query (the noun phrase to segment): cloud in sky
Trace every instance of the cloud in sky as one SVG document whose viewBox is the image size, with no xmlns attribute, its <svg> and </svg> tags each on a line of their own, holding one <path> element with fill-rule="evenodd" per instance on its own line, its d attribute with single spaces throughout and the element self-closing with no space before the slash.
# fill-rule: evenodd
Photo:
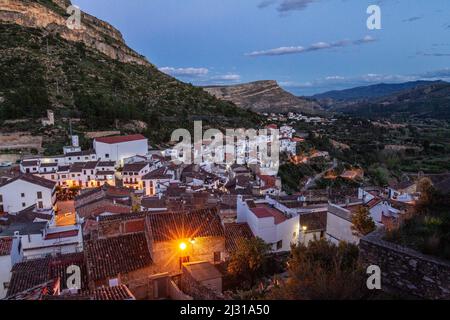
<svg viewBox="0 0 450 320">
<path fill-rule="evenodd" d="M 278 2 L 277 11 L 283 14 L 286 14 L 287 12 L 294 11 L 301 11 L 305 9 L 311 4 L 319 0 L 263 0 L 258 6 L 258 8 L 265 8 L 270 6 Z"/>
<path fill-rule="evenodd" d="M 241 76 L 237 74 L 226 74 L 224 75 L 220 75 L 212 77 L 212 80 L 219 81 L 239 81 L 241 80 Z"/>
<path fill-rule="evenodd" d="M 309 47 L 297 46 L 282 47 L 271 49 L 259 51 L 254 51 L 244 55 L 252 57 L 265 56 L 275 56 L 293 54 L 298 54 L 316 51 L 337 48 L 353 45 L 360 45 L 376 41 L 376 39 L 370 36 L 363 37 L 365 38 L 352 41 L 348 40 L 343 40 L 331 43 L 325 42 L 318 42 L 311 45 Z"/>
<path fill-rule="evenodd" d="M 332 75 L 311 81 L 303 82 L 288 82 L 290 81 L 280 82 L 280 85 L 287 88 L 306 89 L 312 89 L 310 88 L 328 90 L 349 88 L 359 86 L 363 86 L 381 83 L 402 83 L 411 81 L 426 80 L 430 81 L 439 80 L 450 81 L 450 68 L 442 69 L 407 75 L 395 74 L 383 74 L 371 73 L 355 76 L 348 76 Z"/>
<path fill-rule="evenodd" d="M 192 81 L 200 85 L 213 84 L 222 84 L 227 83 L 238 82 L 241 80 L 241 76 L 237 73 L 215 74 L 211 74 L 210 69 L 202 67 L 198 68 L 194 67 L 181 68 L 171 67 L 162 67 L 158 69 L 161 70 L 160 71 L 177 78 L 179 78 L 185 81 Z"/>
<path fill-rule="evenodd" d="M 158 69 L 161 71 L 169 75 L 177 77 L 177 76 L 188 77 L 199 77 L 208 75 L 209 71 L 207 68 L 195 68 L 193 67 L 185 68 L 164 67 Z"/>
<path fill-rule="evenodd" d="M 402 20 L 402 22 L 413 22 L 419 20 L 423 18 L 422 16 L 415 16 Z"/>
</svg>

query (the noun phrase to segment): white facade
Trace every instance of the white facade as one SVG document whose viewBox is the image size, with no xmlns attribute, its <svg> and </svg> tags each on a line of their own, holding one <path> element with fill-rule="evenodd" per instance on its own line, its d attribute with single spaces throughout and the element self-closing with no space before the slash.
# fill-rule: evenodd
<svg viewBox="0 0 450 320">
<path fill-rule="evenodd" d="M 138 155 L 143 156 L 147 155 L 148 151 L 148 140 L 145 138 L 130 141 L 118 142 L 101 142 L 110 140 L 106 140 L 98 139 L 94 140 L 94 148 L 98 158 L 104 161 L 114 161 L 120 165 L 123 166 L 125 159 Z M 120 138 L 115 140 L 120 141 Z"/>
<path fill-rule="evenodd" d="M 81 252 L 83 251 L 83 239 L 81 226 L 77 224 L 78 225 L 63 227 L 47 227 L 42 234 L 21 235 L 21 254 L 26 259 L 35 259 L 42 258 L 49 255 L 66 254 Z"/>
<path fill-rule="evenodd" d="M 352 225 L 352 213 L 348 210 L 339 206 L 330 203 L 327 215 L 327 222 L 326 233 L 327 239 L 332 242 L 337 244 L 342 241 L 355 244 L 359 244 L 359 237 L 353 234 Z"/>
<path fill-rule="evenodd" d="M 0 212 L 17 213 L 34 205 L 36 205 L 36 210 L 52 210 L 56 202 L 55 184 L 53 187 L 47 187 L 40 184 L 31 182 L 27 179 L 22 177 L 14 179 L 0 187 Z"/>
<path fill-rule="evenodd" d="M 237 200 L 237 223 L 247 223 L 255 236 L 260 238 L 272 246 L 272 250 L 276 252 L 285 252 L 291 250 L 291 244 L 299 243 L 301 239 L 300 229 L 300 219 L 298 215 L 292 215 L 292 212 L 286 210 L 283 214 L 281 206 L 277 209 L 273 204 L 267 203 L 268 199 L 254 203 L 268 206 L 272 210 L 278 210 L 280 214 L 285 215 L 285 219 L 280 219 L 277 224 L 275 216 L 258 217 L 247 204 L 240 195 Z"/>
<path fill-rule="evenodd" d="M 14 264 L 20 262 L 21 259 L 18 248 L 19 246 L 19 240 L 16 238 L 7 238 L 9 239 L 3 238 L 5 239 L 0 239 L 0 241 L 12 241 L 11 248 L 10 252 L 6 253 L 3 255 L 0 254 L 0 300 L 6 297 L 8 289 L 7 289 L 12 275 L 11 271 Z"/>
</svg>

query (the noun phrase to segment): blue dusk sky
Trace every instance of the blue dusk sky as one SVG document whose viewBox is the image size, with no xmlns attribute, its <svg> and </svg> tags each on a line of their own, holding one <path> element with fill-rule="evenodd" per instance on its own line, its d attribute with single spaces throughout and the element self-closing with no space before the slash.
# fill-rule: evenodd
<svg viewBox="0 0 450 320">
<path fill-rule="evenodd" d="M 183 81 L 199 85 L 234 84 L 260 80 L 276 80 L 286 89 L 298 95 L 310 95 L 326 91 L 383 82 L 392 83 L 422 79 L 429 80 L 441 79 L 450 81 L 450 0 L 205 0 L 73 0 L 81 9 L 110 23 L 121 31 L 128 45 L 145 56 L 162 71 L 172 75 Z M 366 22 L 368 5 L 380 5 L 382 30 L 368 30 Z"/>
</svg>

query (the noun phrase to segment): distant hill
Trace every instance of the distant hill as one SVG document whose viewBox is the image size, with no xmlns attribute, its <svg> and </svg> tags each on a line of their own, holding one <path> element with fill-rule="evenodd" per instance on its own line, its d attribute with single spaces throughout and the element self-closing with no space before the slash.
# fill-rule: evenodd
<svg viewBox="0 0 450 320">
<path fill-rule="evenodd" d="M 55 111 L 57 125 L 67 118 L 78 119 L 74 123 L 84 131 L 117 128 L 123 131 L 138 130 L 148 136 L 154 143 L 168 140 L 172 131 L 177 128 L 190 128 L 193 119 L 201 119 L 217 128 L 241 126 L 253 126 L 261 120 L 255 113 L 239 108 L 232 103 L 217 99 L 200 88 L 179 81 L 161 72 L 145 58 L 127 46 L 120 32 L 109 24 L 82 12 L 82 30 L 71 30 L 66 26 L 68 0 L 9 0 L 0 2 L 0 121 L 19 119 L 38 119 L 46 114 L 47 108 Z M 132 127 L 137 122 L 144 125 Z M 67 133 L 59 132 L 61 136 Z"/>
<path fill-rule="evenodd" d="M 368 100 L 369 99 L 378 98 L 394 94 L 409 89 L 415 88 L 420 86 L 433 84 L 437 82 L 429 81 L 413 81 L 415 82 L 410 82 L 394 84 L 390 84 L 384 83 L 367 86 L 356 87 L 351 89 L 330 91 L 312 96 L 312 98 L 319 100 L 330 99 L 336 101 Z"/>
<path fill-rule="evenodd" d="M 420 118 L 450 119 L 450 83 L 439 81 L 413 87 L 387 96 L 382 97 L 350 102 L 337 103 L 332 106 L 331 110 L 353 115 L 368 117 L 396 117 L 409 118 L 413 117 Z"/>
<path fill-rule="evenodd" d="M 324 112 L 317 102 L 303 98 L 297 97 L 281 88 L 276 81 L 260 81 L 230 86 L 211 86 L 203 88 L 208 92 L 218 98 L 226 101 L 230 101 L 242 108 L 251 110 L 259 113 L 274 112 L 278 113 L 291 112 L 301 112 L 307 114 L 320 114 Z"/>
</svg>

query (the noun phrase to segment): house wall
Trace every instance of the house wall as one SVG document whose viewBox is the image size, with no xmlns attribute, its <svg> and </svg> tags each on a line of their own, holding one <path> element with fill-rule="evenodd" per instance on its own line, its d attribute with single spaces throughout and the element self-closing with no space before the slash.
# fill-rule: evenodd
<svg viewBox="0 0 450 320">
<path fill-rule="evenodd" d="M 327 217 L 327 226 L 326 230 L 327 238 L 334 243 L 338 243 L 341 241 L 345 241 L 351 243 L 358 244 L 360 239 L 356 236 L 354 236 L 351 228 L 352 224 L 350 221 L 328 212 Z"/>
<path fill-rule="evenodd" d="M 284 222 L 276 226 L 277 242 L 282 240 L 282 248 L 278 250 L 275 243 L 274 247 L 274 251 L 279 252 L 285 252 L 291 250 L 291 244 L 295 244 L 299 242 L 301 237 L 300 230 L 300 223 L 299 216 L 297 216 Z"/>
<path fill-rule="evenodd" d="M 96 152 L 98 158 L 100 158 L 104 161 L 106 160 L 115 161 L 122 165 L 124 160 L 133 156 L 139 155 L 144 156 L 148 153 L 148 140 L 146 139 L 144 140 L 132 141 L 123 143 L 113 144 L 108 144 L 99 142 L 94 140 L 94 148 Z M 107 154 L 110 157 L 106 157 Z"/>
<path fill-rule="evenodd" d="M 181 239 L 176 241 L 162 242 L 154 242 L 152 246 L 152 255 L 153 263 L 157 272 L 168 272 L 172 274 L 179 274 L 181 271 L 180 258 L 189 256 L 189 262 L 202 261 L 206 261 L 214 263 L 214 252 L 221 252 L 221 258 L 225 257 L 225 237 L 206 237 L 204 238 L 195 238 L 195 244 L 191 244 L 188 239 Z M 185 251 L 181 251 L 179 247 L 181 242 L 187 243 L 187 248 Z"/>
<path fill-rule="evenodd" d="M 3 198 L 3 204 L 0 203 L 0 205 L 3 205 L 4 211 L 10 213 L 16 213 L 28 208 L 33 205 L 37 205 L 38 201 L 42 201 L 43 205 L 43 209 L 52 209 L 53 205 L 56 201 L 56 194 L 52 194 L 53 190 L 34 184 L 25 181 L 19 180 L 15 181 L 0 188 L 0 193 Z M 42 192 L 42 199 L 38 199 L 37 192 Z M 21 194 L 24 193 L 24 197 L 22 199 Z M 26 204 L 23 207 L 22 203 Z"/>
<path fill-rule="evenodd" d="M 237 203 L 237 223 L 247 223 L 252 231 L 254 235 L 262 239 L 267 243 L 272 245 L 272 250 L 281 252 L 284 251 L 289 251 L 291 248 L 291 243 L 295 243 L 299 242 L 300 224 L 299 216 L 297 215 L 292 218 L 277 225 L 276 226 L 274 217 L 261 218 L 257 218 L 240 196 Z M 282 240 L 282 248 L 277 250 L 277 243 Z M 283 210 L 284 206 L 273 204 L 279 209 Z M 291 211 L 287 207 L 286 210 Z"/>
<path fill-rule="evenodd" d="M 223 296 L 218 292 L 200 283 L 193 278 L 185 269 L 181 277 L 181 284 L 180 286 L 183 292 L 184 292 L 190 296 L 195 300 L 224 300 Z"/>
<path fill-rule="evenodd" d="M 11 257 L 12 256 L 9 255 L 5 256 L 0 256 L 0 299 L 2 299 L 6 297 L 7 292 L 7 288 L 5 288 L 5 284 L 10 282 L 11 276 L 11 272 L 12 264 Z"/>
</svg>

